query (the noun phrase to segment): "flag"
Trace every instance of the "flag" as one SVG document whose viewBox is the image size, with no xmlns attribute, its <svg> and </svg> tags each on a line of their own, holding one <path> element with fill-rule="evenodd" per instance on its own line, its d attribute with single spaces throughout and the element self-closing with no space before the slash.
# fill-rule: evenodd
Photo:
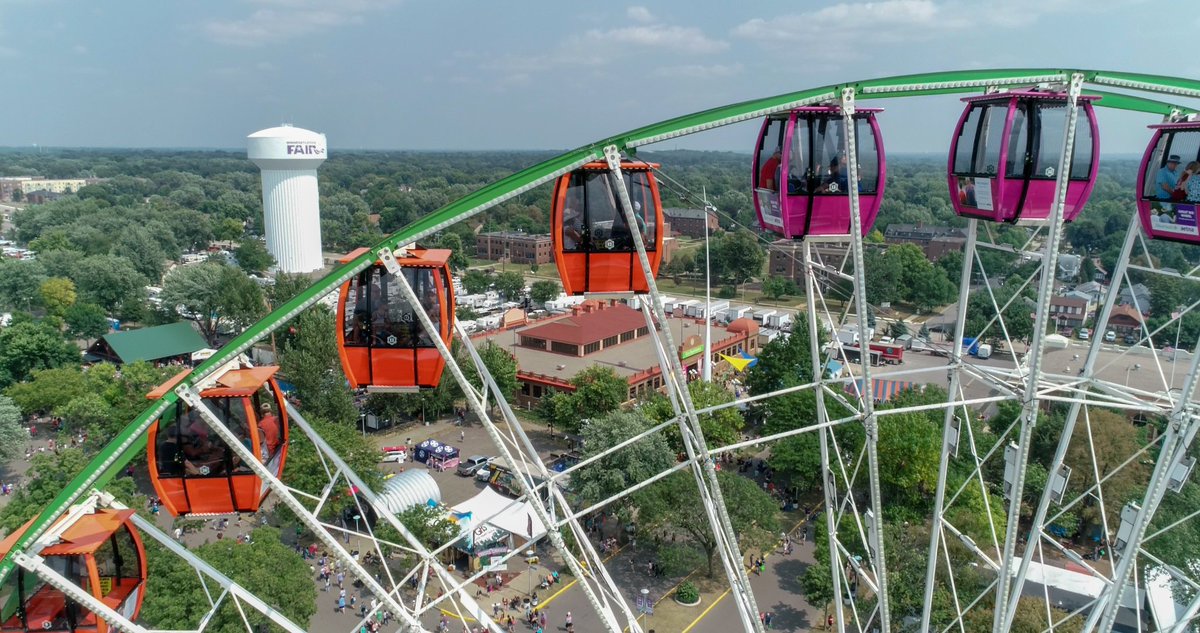
<svg viewBox="0 0 1200 633">
<path fill-rule="evenodd" d="M 735 370 L 740 372 L 745 370 L 749 366 L 757 359 L 751 357 L 749 358 L 742 356 L 737 357 L 724 354 L 719 354 L 722 358 L 732 366 Z"/>
<path fill-rule="evenodd" d="M 533 520 L 531 514 L 527 513 L 527 534 L 529 539 L 533 539 Z"/>
</svg>

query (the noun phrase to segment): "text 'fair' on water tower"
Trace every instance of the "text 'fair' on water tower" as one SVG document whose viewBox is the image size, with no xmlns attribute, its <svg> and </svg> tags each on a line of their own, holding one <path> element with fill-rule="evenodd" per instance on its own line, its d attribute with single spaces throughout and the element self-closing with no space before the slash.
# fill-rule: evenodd
<svg viewBox="0 0 1200 633">
<path fill-rule="evenodd" d="M 323 265 L 317 169 L 327 158 L 326 135 L 285 124 L 256 132 L 248 136 L 248 158 L 261 169 L 266 243 L 267 249 L 275 258 L 280 272 L 305 273 L 320 269 Z"/>
</svg>

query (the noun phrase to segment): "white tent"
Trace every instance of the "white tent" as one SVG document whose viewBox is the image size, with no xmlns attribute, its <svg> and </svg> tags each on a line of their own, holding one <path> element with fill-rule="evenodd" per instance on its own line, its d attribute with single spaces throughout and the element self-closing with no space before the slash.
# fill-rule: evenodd
<svg viewBox="0 0 1200 633">
<path fill-rule="evenodd" d="M 497 528 L 526 540 L 534 540 L 547 533 L 547 528 L 538 518 L 528 503 L 517 501 L 501 495 L 490 488 L 486 488 L 477 495 L 452 507 L 451 511 L 460 517 L 460 523 L 464 528 L 464 535 L 468 530 L 476 532 L 474 540 L 485 541 Z"/>
</svg>

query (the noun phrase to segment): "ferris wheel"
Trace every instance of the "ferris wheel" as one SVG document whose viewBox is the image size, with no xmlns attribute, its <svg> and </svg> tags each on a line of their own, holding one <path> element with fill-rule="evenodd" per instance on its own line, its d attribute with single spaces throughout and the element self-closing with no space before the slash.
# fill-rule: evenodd
<svg viewBox="0 0 1200 633">
<path fill-rule="evenodd" d="M 693 477 L 742 629 L 764 631 L 759 604 L 717 472 L 725 455 L 806 434 L 818 440 L 820 500 L 816 513 L 835 606 L 829 616 L 837 631 L 1010 631 L 1022 605 L 1032 605 L 1041 630 L 1139 630 L 1151 583 L 1187 586 L 1168 631 L 1186 631 L 1200 611 L 1200 585 L 1185 568 L 1195 561 L 1158 558 L 1152 543 L 1200 512 L 1165 525 L 1155 517 L 1190 483 L 1193 440 L 1200 425 L 1200 349 L 1163 356 L 1156 344 L 1200 304 L 1195 285 L 1178 312 L 1151 327 L 1130 280 L 1158 275 L 1200 283 L 1200 268 L 1166 268 L 1150 253 L 1157 239 L 1200 248 L 1195 200 L 1163 188 L 1163 172 L 1200 159 L 1200 120 L 1194 107 L 1157 99 L 1200 99 L 1198 80 L 1084 70 L 1022 69 L 949 72 L 857 81 L 733 104 L 647 126 L 567 152 L 467 195 L 343 261 L 341 265 L 197 366 L 152 393 L 152 401 L 39 516 L 2 543 L 3 630 L 149 630 L 137 622 L 147 580 L 146 544 L 154 540 L 205 580 L 213 612 L 234 602 L 248 630 L 264 619 L 287 631 L 307 630 L 105 492 L 106 485 L 146 447 L 153 484 L 169 513 L 184 516 L 253 512 L 269 499 L 290 511 L 373 600 L 349 631 L 386 619 L 391 630 L 431 630 L 443 613 L 470 620 L 491 631 L 506 630 L 475 594 L 490 570 L 453 571 L 398 519 L 386 491 L 373 489 L 281 393 L 272 368 L 253 365 L 247 350 L 324 297 L 336 294 L 339 353 L 350 385 L 370 391 L 411 393 L 453 380 L 513 474 L 514 502 L 528 508 L 530 543 L 544 542 L 571 572 L 593 613 L 574 617 L 594 630 L 643 632 L 643 621 L 585 529 L 584 517 L 677 471 Z M 426 238 L 533 188 L 553 183 L 552 244 L 566 292 L 634 294 L 660 363 L 673 417 L 559 472 L 546 464 L 455 315 L 448 251 L 419 247 Z M 697 407 L 657 282 L 665 232 L 660 189 L 670 168 L 638 159 L 637 148 L 752 119 L 762 121 L 749 176 L 759 229 L 792 241 L 804 282 L 804 320 L 792 335 L 808 338 L 807 381 L 711 407 Z M 957 126 L 948 126 L 947 187 L 954 212 L 967 220 L 957 295 L 943 340 L 902 366 L 896 343 L 871 343 L 864 246 L 886 194 L 885 110 L 858 106 L 858 100 L 941 97 L 966 94 Z M 1148 113 L 1148 140 L 1120 253 L 1097 305 L 1093 337 L 1070 344 L 1056 332 L 1055 278 L 1063 260 L 1065 226 L 1083 215 L 1101 163 L 1096 109 L 1106 107 Z M 597 505 L 581 508 L 564 493 L 564 478 L 659 432 L 677 436 L 685 456 L 678 464 Z M 880 447 L 890 433 L 930 413 L 940 418 L 940 445 L 924 490 L 930 510 L 921 518 L 894 513 L 880 470 L 898 467 Z M 811 424 L 718 447 L 707 441 L 700 416 L 724 408 L 756 405 L 793 394 L 811 395 L 816 411 Z M 346 543 L 347 528 L 326 513 L 330 492 L 345 489 L 368 526 L 358 537 L 379 558 L 401 551 L 411 562 L 403 570 L 371 568 Z M 282 476 L 290 438 L 302 435 L 314 445 L 328 483 L 318 495 L 293 488 Z M 1154 429 L 1144 444 L 1101 463 L 1098 419 L 1115 415 Z M 924 565 L 917 600 L 900 603 L 891 565 L 901 556 L 919 556 Z M 1082 554 L 1063 542 L 1064 525 L 1085 510 L 1096 513 L 1093 552 Z M 925 522 L 922 539 L 897 542 L 895 523 Z M 1114 488 L 1120 474 L 1137 470 L 1138 489 Z M 526 552 L 517 547 L 494 557 L 496 563 L 519 562 Z M 1109 334 L 1119 318 L 1127 345 L 1115 345 Z M 1014 332 L 1014 314 L 1032 323 L 1026 336 Z M 1132 310 L 1118 305 L 1123 291 L 1134 297 Z M 444 447 L 428 445 L 429 459 L 439 459 Z M 936 399 L 909 397 L 922 387 Z M 457 338 L 469 361 L 452 352 Z"/>
</svg>

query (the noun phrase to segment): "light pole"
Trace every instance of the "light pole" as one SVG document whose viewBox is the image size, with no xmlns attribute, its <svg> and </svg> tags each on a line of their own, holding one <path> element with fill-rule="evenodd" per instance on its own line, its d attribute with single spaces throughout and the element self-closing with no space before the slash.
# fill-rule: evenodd
<svg viewBox="0 0 1200 633">
<path fill-rule="evenodd" d="M 359 532 L 359 523 L 361 516 L 360 514 L 355 514 L 354 517 L 356 528 L 355 527 L 356 532 Z"/>
<path fill-rule="evenodd" d="M 1127 368 L 1126 375 L 1125 386 L 1128 387 L 1129 385 L 1130 374 L 1134 371 L 1140 370 L 1140 363 L 1135 363 Z"/>
<path fill-rule="evenodd" d="M 529 568 L 528 594 L 532 596 L 532 588 L 534 561 L 534 549 L 527 549 L 525 553 L 526 554 L 526 558 Z"/>
<path fill-rule="evenodd" d="M 710 207 L 705 194 L 705 202 L 703 212 L 703 217 L 705 244 L 705 271 L 706 275 L 705 318 L 704 359 L 702 369 L 702 377 L 705 382 L 712 382 L 712 366 L 713 360 L 711 346 L 711 280 L 708 219 Z"/>
<path fill-rule="evenodd" d="M 640 591 L 642 599 L 642 627 L 645 631 L 647 624 L 647 614 L 649 610 L 649 590 L 643 587 Z"/>
</svg>

